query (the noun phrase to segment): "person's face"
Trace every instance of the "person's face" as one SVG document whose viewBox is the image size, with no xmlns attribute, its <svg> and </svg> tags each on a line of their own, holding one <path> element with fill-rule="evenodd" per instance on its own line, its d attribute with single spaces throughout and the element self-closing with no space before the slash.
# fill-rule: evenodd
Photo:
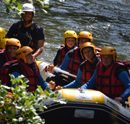
<svg viewBox="0 0 130 124">
<path fill-rule="evenodd" d="M 75 43 L 76 43 L 76 39 L 71 37 L 64 39 L 67 41 L 65 41 L 67 46 L 70 48 L 74 47 Z"/>
<path fill-rule="evenodd" d="M 93 48 L 89 47 L 87 47 L 83 49 L 83 55 L 85 59 L 85 60 L 92 61 L 95 54 L 94 55 L 94 51 Z"/>
<path fill-rule="evenodd" d="M 33 17 L 33 12 L 24 12 L 22 15 L 23 20 L 26 22 L 31 22 Z"/>
<path fill-rule="evenodd" d="M 19 48 L 16 46 L 8 46 L 7 51 L 11 57 L 15 57 L 16 55 L 16 50 Z"/>
<path fill-rule="evenodd" d="M 90 42 L 90 39 L 86 38 L 79 38 L 78 41 L 79 48 L 80 47 L 86 42 Z"/>
<path fill-rule="evenodd" d="M 102 55 L 101 58 L 102 62 L 105 67 L 107 67 L 112 64 L 113 60 L 113 56 L 111 55 Z"/>
<path fill-rule="evenodd" d="M 26 63 L 31 64 L 34 62 L 34 59 L 31 52 L 30 54 L 26 55 Z"/>
</svg>

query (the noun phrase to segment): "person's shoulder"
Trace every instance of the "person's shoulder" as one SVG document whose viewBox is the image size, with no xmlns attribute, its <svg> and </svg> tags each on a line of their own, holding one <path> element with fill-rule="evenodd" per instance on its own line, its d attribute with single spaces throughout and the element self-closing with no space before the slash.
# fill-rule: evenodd
<svg viewBox="0 0 130 124">
<path fill-rule="evenodd" d="M 34 22 L 32 23 L 32 27 L 37 29 L 42 30 L 43 28 L 43 27 Z"/>
<path fill-rule="evenodd" d="M 32 23 L 31 30 L 33 30 L 35 32 L 40 33 L 44 33 L 44 29 L 36 23 Z"/>
<path fill-rule="evenodd" d="M 74 49 L 69 50 L 70 53 L 72 53 L 80 49 L 76 46 L 77 47 L 72 48 Z"/>
<path fill-rule="evenodd" d="M 12 26 L 18 26 L 23 24 L 23 22 L 22 21 L 18 21 L 14 23 L 13 22 Z"/>
<path fill-rule="evenodd" d="M 125 67 L 125 64 L 121 61 L 116 61 L 115 64 L 115 66 L 120 67 Z"/>
<path fill-rule="evenodd" d="M 76 47 L 72 49 L 67 52 L 67 53 L 71 58 L 72 56 L 73 55 L 77 52 L 78 48 L 79 47 Z"/>
<path fill-rule="evenodd" d="M 62 47 L 60 46 L 57 51 L 57 55 L 60 55 L 65 52 L 65 46 Z"/>
<path fill-rule="evenodd" d="M 116 62 L 115 62 L 114 66 L 115 70 L 115 73 L 117 77 L 118 77 L 120 73 L 125 71 L 125 72 L 129 73 L 128 69 L 123 62 L 118 62 L 120 61 Z"/>
<path fill-rule="evenodd" d="M 13 68 L 17 66 L 17 60 L 10 60 L 12 61 L 8 61 L 1 67 L 4 69 L 6 69 L 11 70 L 9 69 Z"/>
<path fill-rule="evenodd" d="M 15 66 L 17 62 L 17 60 L 10 60 L 12 61 L 8 61 L 3 65 L 6 66 L 11 66 L 9 65 L 14 66 Z"/>
<path fill-rule="evenodd" d="M 120 61 L 116 61 L 114 65 L 116 72 L 128 71 L 128 69 L 124 63 Z"/>
<path fill-rule="evenodd" d="M 10 28 L 12 30 L 17 30 L 17 29 L 22 27 L 22 21 L 18 21 L 18 22 L 13 23 Z"/>
</svg>

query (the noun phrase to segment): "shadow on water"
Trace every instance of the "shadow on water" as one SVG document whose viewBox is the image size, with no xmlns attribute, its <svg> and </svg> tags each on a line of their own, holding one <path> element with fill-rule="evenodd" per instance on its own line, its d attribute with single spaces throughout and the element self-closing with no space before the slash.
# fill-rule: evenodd
<svg viewBox="0 0 130 124">
<path fill-rule="evenodd" d="M 130 52 L 130 1 L 128 0 L 79 0 L 66 0 L 64 3 L 60 2 L 51 2 L 51 7 L 47 15 L 43 12 L 37 9 L 36 11 L 37 13 L 35 17 L 35 21 L 44 28 L 46 37 L 45 50 L 41 57 L 45 59 L 46 61 L 51 62 L 52 62 L 57 50 L 59 47 L 62 42 L 63 44 L 63 34 L 65 30 L 71 29 L 76 31 L 79 32 L 83 30 L 87 30 L 92 32 L 95 39 L 95 44 L 101 47 L 105 45 L 112 45 L 116 47 L 121 59 L 126 59 L 130 60 L 130 56 L 129 58 Z M 0 9 L 0 11 L 2 11 L 0 15 L 1 23 L 2 21 L 1 26 L 2 26 L 8 29 L 10 25 L 18 20 L 19 19 L 11 15 L 7 15 L 3 9 Z"/>
</svg>

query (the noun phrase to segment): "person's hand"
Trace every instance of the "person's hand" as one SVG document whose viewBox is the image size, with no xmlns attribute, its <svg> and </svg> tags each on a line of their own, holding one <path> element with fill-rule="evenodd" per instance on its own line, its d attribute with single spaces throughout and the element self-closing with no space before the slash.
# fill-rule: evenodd
<svg viewBox="0 0 130 124">
<path fill-rule="evenodd" d="M 43 51 L 43 47 L 39 47 L 41 48 L 37 48 L 39 49 L 32 55 L 35 60 Z"/>
<path fill-rule="evenodd" d="M 54 66 L 55 65 L 51 64 L 47 66 L 46 69 L 48 72 L 53 73 L 54 71 Z"/>
<path fill-rule="evenodd" d="M 84 89 L 80 88 L 77 89 L 81 92 L 79 93 L 84 93 Z"/>
<path fill-rule="evenodd" d="M 13 97 L 13 93 L 11 92 L 7 92 L 6 97 L 12 99 Z"/>
<path fill-rule="evenodd" d="M 51 80 L 49 83 L 49 88 L 52 90 L 54 90 L 56 85 L 54 81 Z"/>
<path fill-rule="evenodd" d="M 32 57 L 35 62 L 36 58 L 35 54 L 36 53 L 32 54 Z"/>
<path fill-rule="evenodd" d="M 59 85 L 57 86 L 56 86 L 55 90 L 59 90 L 64 88 L 63 87 Z"/>
</svg>

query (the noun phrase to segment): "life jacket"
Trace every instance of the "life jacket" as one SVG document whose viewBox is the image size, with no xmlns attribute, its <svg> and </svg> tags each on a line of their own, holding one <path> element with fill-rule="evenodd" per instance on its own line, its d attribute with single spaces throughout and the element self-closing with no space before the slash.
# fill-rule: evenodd
<svg viewBox="0 0 130 124">
<path fill-rule="evenodd" d="M 80 50 L 81 49 L 78 48 L 74 49 L 68 54 L 70 58 L 70 60 L 67 71 L 71 73 L 76 75 L 80 64 L 82 63 L 80 62 L 83 62 L 82 56 L 81 55 Z"/>
<path fill-rule="evenodd" d="M 27 64 L 21 61 L 15 60 L 11 61 L 10 61 L 5 64 L 3 68 L 0 72 L 0 79 L 2 80 L 2 84 L 9 86 L 11 86 L 10 82 L 10 78 L 8 74 L 14 72 L 19 72 L 17 73 L 22 74 L 29 80 L 28 84 L 29 86 L 27 90 L 31 92 L 35 91 L 37 87 L 38 83 L 38 77 L 40 73 L 39 74 L 39 70 L 35 62 L 34 64 L 33 62 L 32 66 L 30 66 Z"/>
<path fill-rule="evenodd" d="M 31 67 L 29 67 L 29 65 L 25 63 L 24 64 L 21 60 L 20 63 L 19 62 L 23 75 L 29 80 L 29 84 L 28 91 L 32 92 L 36 90 L 38 83 L 38 77 L 40 73 L 39 72 L 38 65 L 37 67 L 36 63 L 33 63 Z"/>
<path fill-rule="evenodd" d="M 97 72 L 96 80 L 95 83 L 96 89 L 102 92 L 111 98 L 119 97 L 122 93 L 124 91 L 124 87 L 122 83 L 118 78 L 118 74 L 117 73 L 118 69 L 122 69 L 121 68 L 125 70 L 126 70 L 125 64 L 116 62 L 112 64 L 109 68 L 105 69 L 104 68 L 102 63 L 99 63 L 96 68 Z"/>
<path fill-rule="evenodd" d="M 94 63 L 91 63 L 87 60 L 82 63 L 81 62 L 80 69 L 82 73 L 81 82 L 83 84 L 84 84 L 90 79 L 93 74 L 94 71 L 96 67 L 96 63 L 97 64 L 99 60 L 100 59 L 96 58 Z"/>
<path fill-rule="evenodd" d="M 119 60 L 116 62 L 119 62 L 120 64 L 120 62 L 124 64 L 127 68 L 129 71 L 130 67 L 130 62 L 128 61 Z"/>
<path fill-rule="evenodd" d="M 7 61 L 0 69 L 0 79 L 3 85 L 5 85 L 11 87 L 10 77 L 9 76 L 11 66 L 12 68 L 15 64 L 16 67 L 17 63 L 17 60 L 13 60 L 11 61 Z"/>
<path fill-rule="evenodd" d="M 7 63 L 5 62 L 13 60 L 15 59 L 10 56 L 9 55 L 4 48 L 3 50 L 2 50 L 0 50 L 0 59 L 1 59 L 0 63 L 0 67 L 4 65 L 4 63 Z"/>
<path fill-rule="evenodd" d="M 58 50 L 58 51 L 56 56 L 54 60 L 54 65 L 57 66 L 61 65 L 62 61 L 63 61 L 66 54 L 70 49 L 66 46 L 62 47 Z M 72 47 L 71 49 L 73 49 Z"/>
</svg>

